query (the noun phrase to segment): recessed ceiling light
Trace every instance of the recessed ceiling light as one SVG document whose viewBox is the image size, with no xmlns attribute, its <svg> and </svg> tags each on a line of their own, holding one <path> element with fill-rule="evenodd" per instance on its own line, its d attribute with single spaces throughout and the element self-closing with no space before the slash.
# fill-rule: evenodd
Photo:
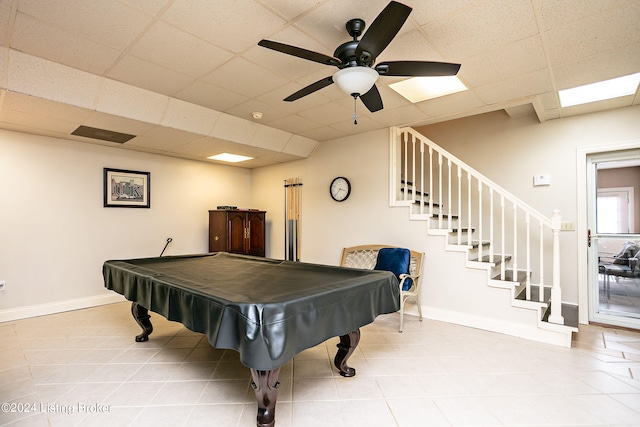
<svg viewBox="0 0 640 427">
<path fill-rule="evenodd" d="M 430 99 L 447 95 L 466 90 L 466 86 L 459 80 L 457 76 L 438 76 L 434 77 L 415 77 L 388 85 L 394 90 L 411 102 L 415 103 Z"/>
<path fill-rule="evenodd" d="M 560 102 L 562 107 L 566 107 L 631 95 L 636 93 L 640 79 L 640 73 L 636 73 L 630 75 L 576 87 L 558 91 Z"/>
<path fill-rule="evenodd" d="M 209 159 L 234 163 L 240 162 L 248 160 L 253 159 L 253 157 L 244 156 L 235 154 L 227 153 L 222 153 L 220 154 L 208 157 L 208 160 Z"/>
</svg>

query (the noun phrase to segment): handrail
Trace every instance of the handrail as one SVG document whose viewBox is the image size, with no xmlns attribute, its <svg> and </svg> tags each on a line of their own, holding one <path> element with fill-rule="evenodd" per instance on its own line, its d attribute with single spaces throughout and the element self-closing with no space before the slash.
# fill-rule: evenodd
<svg viewBox="0 0 640 427">
<path fill-rule="evenodd" d="M 467 235 L 467 245 L 471 254 L 477 252 L 477 260 L 495 263 L 499 255 L 501 281 L 507 279 L 507 272 L 505 252 L 511 250 L 510 263 L 511 281 L 518 282 L 518 276 L 524 272 L 525 278 L 526 299 L 531 300 L 532 276 L 534 270 L 532 258 L 538 257 L 537 273 L 539 301 L 543 303 L 545 294 L 545 246 L 552 241 L 551 268 L 551 310 L 549 321 L 555 323 L 564 323 L 561 313 L 561 295 L 559 261 L 559 233 L 561 226 L 559 211 L 554 211 L 552 217 L 547 217 L 517 197 L 426 137 L 410 127 L 390 128 L 391 151 L 390 180 L 390 204 L 419 205 L 417 214 L 429 219 L 431 228 L 445 229 L 452 233 L 456 244 L 462 245 L 463 233 Z M 536 239 L 532 239 L 532 222 L 538 222 L 537 226 L 539 253 L 532 252 Z M 506 231 L 506 216 L 513 221 L 513 231 Z M 506 215 L 507 204 L 512 204 L 513 213 Z M 545 230 L 551 230 L 551 239 L 545 239 Z M 428 186 L 428 200 L 425 202 L 425 190 Z M 512 239 L 504 239 L 507 233 L 512 233 Z M 499 212 L 496 216 L 494 207 L 497 203 Z M 488 236 L 485 230 L 484 224 L 488 224 Z M 496 232 L 500 233 L 500 239 L 495 239 Z M 477 241 L 473 241 L 473 234 L 477 234 Z M 398 198 L 397 190 L 404 193 Z M 521 257 L 524 270 L 520 270 Z M 451 210 L 455 204 L 458 212 Z M 517 238 L 524 232 L 524 239 Z M 457 225 L 455 232 L 453 226 L 455 221 Z M 502 252 L 496 256 L 497 248 Z M 471 208 L 477 204 L 477 211 Z M 477 186 L 471 184 L 475 179 Z"/>
</svg>

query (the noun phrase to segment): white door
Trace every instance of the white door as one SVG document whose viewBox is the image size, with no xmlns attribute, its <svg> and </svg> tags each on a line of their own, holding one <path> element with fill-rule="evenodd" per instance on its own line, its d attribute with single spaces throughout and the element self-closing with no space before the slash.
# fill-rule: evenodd
<svg viewBox="0 0 640 427">
<path fill-rule="evenodd" d="M 636 217 L 640 210 L 635 208 L 636 192 L 640 192 L 640 153 L 636 151 L 592 154 L 587 157 L 587 180 L 588 184 L 587 199 L 587 220 L 589 232 L 588 278 L 589 286 L 589 321 L 594 322 L 640 329 L 640 237 L 637 228 L 640 221 Z"/>
</svg>

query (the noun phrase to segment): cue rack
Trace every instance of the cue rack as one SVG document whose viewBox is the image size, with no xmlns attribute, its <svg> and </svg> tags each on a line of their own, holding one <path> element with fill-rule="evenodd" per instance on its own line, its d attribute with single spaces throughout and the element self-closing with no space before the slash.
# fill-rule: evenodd
<svg viewBox="0 0 640 427">
<path fill-rule="evenodd" d="M 300 239 L 300 218 L 301 196 L 301 188 L 302 184 L 299 178 L 290 178 L 284 181 L 285 193 L 285 260 L 300 261 L 301 246 Z"/>
</svg>

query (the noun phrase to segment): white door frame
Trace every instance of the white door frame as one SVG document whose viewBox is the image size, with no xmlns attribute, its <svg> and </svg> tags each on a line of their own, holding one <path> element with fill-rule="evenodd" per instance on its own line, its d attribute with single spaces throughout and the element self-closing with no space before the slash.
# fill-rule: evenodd
<svg viewBox="0 0 640 427">
<path fill-rule="evenodd" d="M 603 153 L 625 150 L 640 149 L 640 140 L 630 140 L 621 142 L 595 146 L 577 148 L 576 153 L 576 167 L 577 175 L 576 179 L 577 187 L 576 191 L 577 201 L 577 205 L 576 209 L 577 213 L 576 221 L 577 243 L 577 273 L 579 313 L 579 323 L 584 324 L 589 324 L 589 298 L 588 275 L 589 262 L 588 257 L 589 251 L 587 250 L 588 240 L 588 223 L 587 216 L 588 208 L 587 203 L 588 199 L 587 195 L 587 191 L 595 191 L 595 182 L 588 182 L 594 174 L 588 174 L 587 167 L 587 159 L 589 155 Z"/>
</svg>

